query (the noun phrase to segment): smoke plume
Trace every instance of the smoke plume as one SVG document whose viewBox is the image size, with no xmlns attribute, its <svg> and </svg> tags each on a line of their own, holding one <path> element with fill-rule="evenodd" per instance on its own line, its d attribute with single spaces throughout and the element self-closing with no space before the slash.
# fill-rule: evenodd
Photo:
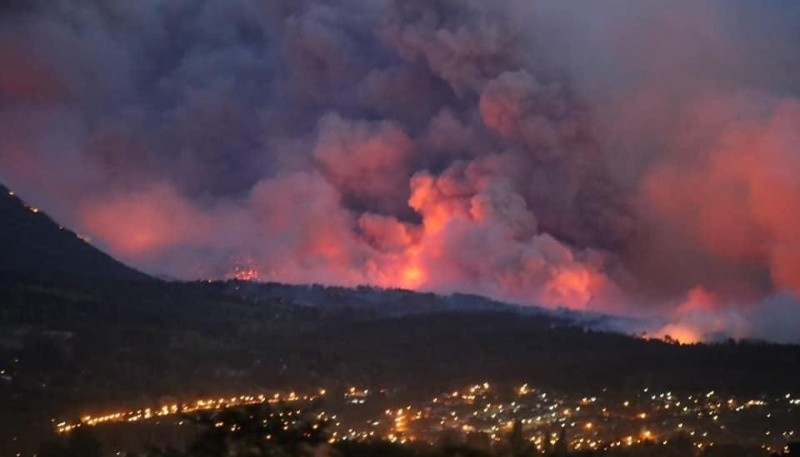
<svg viewBox="0 0 800 457">
<path fill-rule="evenodd" d="M 690 341 L 724 335 L 798 342 L 784 324 L 800 316 L 800 51 L 800 6 L 794 2 L 578 2 L 502 0 L 138 0 L 12 0 L 0 6 L 0 177 L 20 194 L 122 260 L 151 273 L 184 279 L 241 277 L 266 281 L 365 284 L 447 292 L 472 292 L 521 303 L 619 313 L 664 321 L 655 332 Z"/>
</svg>

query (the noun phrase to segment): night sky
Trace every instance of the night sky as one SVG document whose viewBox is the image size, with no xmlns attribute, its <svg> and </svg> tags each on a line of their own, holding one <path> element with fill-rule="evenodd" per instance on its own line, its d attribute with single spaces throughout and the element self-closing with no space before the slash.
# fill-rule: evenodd
<svg viewBox="0 0 800 457">
<path fill-rule="evenodd" d="M 119 259 L 151 274 L 180 279 L 236 278 L 297 283 L 364 284 L 441 292 L 471 292 L 517 303 L 598 311 L 656 319 L 664 324 L 653 332 L 694 341 L 720 335 L 800 342 L 800 46 L 800 2 L 440 0 L 10 0 L 0 5 L 0 179 L 18 194 Z"/>
</svg>

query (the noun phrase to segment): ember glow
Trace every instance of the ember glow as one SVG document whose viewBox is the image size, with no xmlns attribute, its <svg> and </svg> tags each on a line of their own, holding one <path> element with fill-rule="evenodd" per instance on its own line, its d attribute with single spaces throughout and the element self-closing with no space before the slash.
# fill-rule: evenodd
<svg viewBox="0 0 800 457">
<path fill-rule="evenodd" d="M 571 7 L 560 2 L 418 0 L 342 1 L 168 1 L 80 3 L 67 0 L 52 2 L 14 2 L 1 8 L 0 57 L 0 178 L 30 202 L 124 261 L 151 273 L 184 279 L 235 278 L 250 280 L 350 285 L 367 284 L 444 292 L 472 292 L 518 303 L 617 313 L 648 319 L 647 333 L 691 342 L 725 335 L 797 342 L 800 310 L 800 97 L 797 24 L 800 8 L 795 2 L 754 5 L 749 2 L 608 2 Z"/>
</svg>

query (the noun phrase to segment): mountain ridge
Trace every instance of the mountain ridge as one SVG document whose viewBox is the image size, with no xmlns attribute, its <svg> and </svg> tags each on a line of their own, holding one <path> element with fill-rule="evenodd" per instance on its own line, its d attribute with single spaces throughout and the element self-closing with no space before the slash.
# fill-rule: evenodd
<svg viewBox="0 0 800 457">
<path fill-rule="evenodd" d="M 45 213 L 27 204 L 6 186 L 0 183 L 0 253 L 0 274 L 6 277 L 61 279 L 110 279 L 139 281 L 156 280 L 150 276 L 122 263 L 88 243 L 72 231 L 58 224 Z"/>
</svg>

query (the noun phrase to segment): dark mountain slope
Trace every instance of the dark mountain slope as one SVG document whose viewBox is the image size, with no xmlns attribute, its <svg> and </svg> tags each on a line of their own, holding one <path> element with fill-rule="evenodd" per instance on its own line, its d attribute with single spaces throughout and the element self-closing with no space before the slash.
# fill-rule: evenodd
<svg viewBox="0 0 800 457">
<path fill-rule="evenodd" d="M 42 212 L 28 206 L 4 186 L 0 184 L 0 275 L 10 278 L 46 278 L 52 280 L 61 278 L 92 279 L 146 280 L 151 279 L 146 275 L 126 266 L 82 240 L 73 232 L 60 226 Z"/>
</svg>

